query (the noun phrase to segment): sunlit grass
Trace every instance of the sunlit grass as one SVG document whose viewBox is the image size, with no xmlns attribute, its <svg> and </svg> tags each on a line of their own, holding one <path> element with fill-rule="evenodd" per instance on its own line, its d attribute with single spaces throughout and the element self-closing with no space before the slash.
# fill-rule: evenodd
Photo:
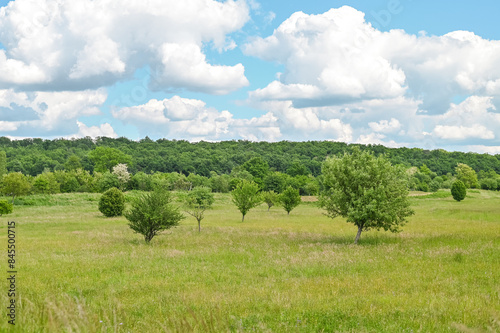
<svg viewBox="0 0 500 333">
<path fill-rule="evenodd" d="M 242 224 L 240 212 L 231 204 L 229 195 L 217 195 L 214 209 L 207 212 L 199 234 L 195 218 L 187 217 L 181 225 L 154 238 L 150 245 L 129 229 L 124 218 L 104 218 L 97 210 L 98 194 L 67 194 L 50 197 L 26 197 L 33 201 L 30 206 L 16 206 L 14 214 L 7 216 L 17 222 L 18 270 L 19 306 L 17 332 L 190 332 L 256 331 L 261 332 L 455 332 L 461 328 L 487 330 L 500 312 L 500 196 L 498 192 L 478 191 L 459 203 L 446 195 L 411 198 L 416 213 L 399 234 L 371 231 L 362 234 L 359 246 L 352 245 L 357 228 L 341 219 L 331 220 L 312 202 L 301 205 L 288 216 L 281 207 L 273 207 L 269 213 L 264 204 L 250 211 Z M 6 243 L 6 217 L 3 217 L 0 242 Z M 6 330 L 8 321 L 2 320 L 0 330 Z M 6 295 L 2 292 L 0 299 L 6 305 Z"/>
</svg>

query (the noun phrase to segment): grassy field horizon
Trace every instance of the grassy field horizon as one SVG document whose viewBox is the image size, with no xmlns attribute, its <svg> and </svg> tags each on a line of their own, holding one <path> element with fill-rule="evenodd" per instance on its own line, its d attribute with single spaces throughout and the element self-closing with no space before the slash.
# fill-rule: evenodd
<svg viewBox="0 0 500 333">
<path fill-rule="evenodd" d="M 86 193 L 30 196 L 22 198 L 12 214 L 2 217 L 0 242 L 7 246 L 7 221 L 16 221 L 18 273 L 17 288 L 19 292 L 16 325 L 12 329 L 5 318 L 0 324 L 0 330 L 18 332 L 370 332 L 492 332 L 500 330 L 500 192 L 475 190 L 462 202 L 455 202 L 446 191 L 411 198 L 415 214 L 398 234 L 373 231 L 363 232 L 359 245 L 353 245 L 356 227 L 339 218 L 333 220 L 326 217 L 315 202 L 305 202 L 288 215 L 281 207 L 273 207 L 269 212 L 264 204 L 250 211 L 244 221 L 227 194 L 217 194 L 214 209 L 207 212 L 198 234 L 196 220 L 188 215 L 180 226 L 156 236 L 149 245 L 128 227 L 125 217 L 105 218 L 97 209 L 98 194 Z M 7 307 L 8 297 L 3 292 L 0 299 Z"/>
</svg>

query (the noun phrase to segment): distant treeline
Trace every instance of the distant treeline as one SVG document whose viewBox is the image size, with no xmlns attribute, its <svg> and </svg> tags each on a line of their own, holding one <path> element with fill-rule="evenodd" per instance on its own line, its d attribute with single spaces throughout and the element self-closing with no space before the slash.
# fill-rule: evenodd
<svg viewBox="0 0 500 333">
<path fill-rule="evenodd" d="M 384 154 L 394 164 L 401 164 L 408 167 L 425 165 L 438 176 L 454 173 L 458 163 L 467 164 L 477 172 L 484 171 L 493 171 L 500 174 L 500 155 L 454 152 L 449 152 L 442 150 L 427 150 L 416 148 L 389 148 L 379 145 L 349 145 L 345 143 L 324 141 L 294 142 L 284 141 L 271 143 L 243 141 L 203 142 L 192 143 L 185 141 L 160 139 L 155 142 L 147 137 L 139 141 L 133 141 L 123 137 L 115 139 L 103 137 L 95 139 L 90 138 L 45 140 L 35 139 L 11 140 L 5 137 L 0 137 L 0 151 L 6 151 L 7 172 L 21 172 L 27 175 L 35 176 L 45 171 L 52 171 L 73 169 L 78 166 L 92 173 L 97 164 L 90 153 L 98 147 L 108 147 L 117 149 L 130 157 L 129 169 L 131 173 L 143 172 L 148 173 L 160 172 L 165 173 L 177 172 L 184 175 L 195 174 L 208 177 L 214 172 L 220 175 L 230 174 L 233 169 L 256 157 L 262 158 L 269 166 L 270 170 L 291 174 L 299 172 L 319 176 L 321 172 L 321 164 L 328 156 L 339 155 L 352 151 L 353 146 L 359 146 L 363 150 L 371 150 L 375 155 Z"/>
</svg>

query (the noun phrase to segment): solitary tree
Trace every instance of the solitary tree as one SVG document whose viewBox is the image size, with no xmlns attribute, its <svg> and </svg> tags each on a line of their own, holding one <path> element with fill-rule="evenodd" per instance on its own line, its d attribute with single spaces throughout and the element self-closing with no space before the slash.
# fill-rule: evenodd
<svg viewBox="0 0 500 333">
<path fill-rule="evenodd" d="M 163 230 L 169 229 L 178 225 L 181 220 L 185 218 L 179 211 L 178 207 L 175 207 L 171 202 L 172 200 L 169 193 L 162 189 L 155 189 L 154 191 L 144 194 L 133 201 L 130 210 L 123 215 L 130 221 L 129 225 L 132 230 L 143 235 L 146 242 L 149 243 L 153 237 Z"/>
<path fill-rule="evenodd" d="M 451 191 L 451 193 L 453 197 L 456 201 L 461 201 L 465 199 L 466 195 L 466 187 L 464 183 L 462 181 L 458 180 L 452 184 Z"/>
<path fill-rule="evenodd" d="M 320 204 L 328 211 L 326 215 L 332 218 L 339 216 L 346 218 L 348 222 L 352 223 L 359 228 L 355 240 L 356 245 L 363 230 L 381 229 L 397 232 L 400 226 L 406 222 L 405 218 L 415 213 L 410 207 L 408 196 L 408 183 L 405 171 L 399 167 L 393 167 L 388 160 L 382 156 L 376 157 L 367 152 L 361 152 L 360 148 L 355 148 L 352 154 L 346 154 L 342 157 L 329 158 L 323 163 L 322 170 L 324 177 L 324 189 L 320 197 Z"/>
<path fill-rule="evenodd" d="M 262 193 L 262 199 L 266 204 L 268 207 L 268 211 L 271 210 L 269 209 L 278 203 L 279 203 L 279 196 L 276 192 L 272 191 L 267 191 Z"/>
<path fill-rule="evenodd" d="M 16 196 L 25 195 L 29 193 L 31 189 L 31 185 L 25 176 L 20 172 L 11 173 L 4 175 L 2 185 L 2 193 L 9 196 L 12 196 L 12 204 Z"/>
<path fill-rule="evenodd" d="M 301 203 L 301 199 L 300 194 L 298 189 L 295 189 L 290 186 L 288 188 L 283 191 L 284 192 L 280 194 L 279 199 L 281 204 L 289 216 L 290 212 Z"/>
<path fill-rule="evenodd" d="M 186 198 L 186 205 L 187 207 L 186 212 L 195 218 L 198 222 L 199 232 L 201 232 L 201 221 L 204 217 L 204 212 L 211 207 L 214 202 L 214 196 L 210 188 L 201 186 L 195 188 L 189 192 Z"/>
<path fill-rule="evenodd" d="M 257 206 L 261 203 L 261 199 L 258 193 L 259 192 L 259 188 L 257 184 L 253 182 L 249 182 L 244 180 L 231 192 L 232 198 L 233 203 L 235 204 L 242 214 L 242 223 L 245 216 L 251 208 L 253 208 Z"/>
</svg>

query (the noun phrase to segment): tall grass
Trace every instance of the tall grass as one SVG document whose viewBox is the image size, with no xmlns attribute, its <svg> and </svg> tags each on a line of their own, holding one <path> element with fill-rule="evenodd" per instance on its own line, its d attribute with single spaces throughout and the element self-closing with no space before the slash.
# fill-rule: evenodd
<svg viewBox="0 0 500 333">
<path fill-rule="evenodd" d="M 68 194 L 28 197 L 34 204 L 16 206 L 13 214 L 2 218 L 0 243 L 6 244 L 6 219 L 15 220 L 17 225 L 19 309 L 15 332 L 350 332 L 453 332 L 469 330 L 486 331 L 497 328 L 500 306 L 500 196 L 498 192 L 478 191 L 459 203 L 447 196 L 412 198 L 416 213 L 399 234 L 372 231 L 363 233 L 358 246 L 352 245 L 357 228 L 341 219 L 329 220 L 314 203 L 303 204 L 287 215 L 281 207 L 273 207 L 269 213 L 265 204 L 250 211 L 242 224 L 240 212 L 230 203 L 229 195 L 217 195 L 214 209 L 207 212 L 202 224 L 202 232 L 198 235 L 196 219 L 188 217 L 181 226 L 159 235 L 148 245 L 129 229 L 125 218 L 104 218 L 97 210 L 98 194 Z M 6 331 L 9 326 L 5 318 L 0 324 L 0 330 Z M 3 291 L 0 295 L 0 304 L 8 304 Z"/>
</svg>

